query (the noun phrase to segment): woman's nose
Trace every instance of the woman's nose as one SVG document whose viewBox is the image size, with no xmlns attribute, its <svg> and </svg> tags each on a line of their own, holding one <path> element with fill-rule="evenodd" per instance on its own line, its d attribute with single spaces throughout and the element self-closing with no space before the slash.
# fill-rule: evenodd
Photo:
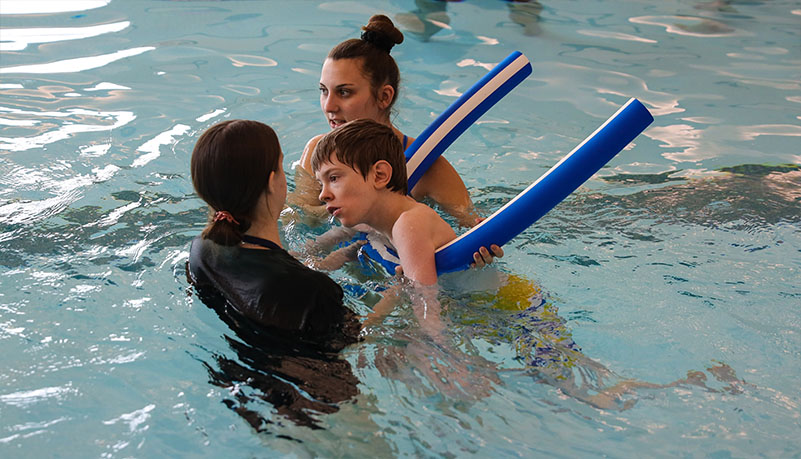
<svg viewBox="0 0 801 459">
<path fill-rule="evenodd" d="M 337 112 L 337 106 L 335 97 L 331 94 L 323 96 L 322 103 L 323 110 L 326 112 Z"/>
</svg>

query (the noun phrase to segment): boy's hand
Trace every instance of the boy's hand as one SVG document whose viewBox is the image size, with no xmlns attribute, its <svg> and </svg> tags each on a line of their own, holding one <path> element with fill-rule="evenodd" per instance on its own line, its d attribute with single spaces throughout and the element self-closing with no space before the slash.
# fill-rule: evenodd
<svg viewBox="0 0 801 459">
<path fill-rule="evenodd" d="M 356 259 L 359 249 L 368 242 L 364 240 L 360 240 L 346 246 L 338 249 L 331 253 L 321 260 L 312 263 L 313 268 L 326 271 L 333 271 L 342 267 L 345 263 Z"/>
<path fill-rule="evenodd" d="M 497 245 L 493 244 L 489 247 L 492 251 L 492 255 L 486 247 L 480 247 L 478 251 L 473 254 L 474 263 L 471 264 L 471 268 L 481 268 L 492 263 L 494 260 L 494 258 L 500 258 L 504 256 L 504 252 L 502 248 Z"/>
</svg>

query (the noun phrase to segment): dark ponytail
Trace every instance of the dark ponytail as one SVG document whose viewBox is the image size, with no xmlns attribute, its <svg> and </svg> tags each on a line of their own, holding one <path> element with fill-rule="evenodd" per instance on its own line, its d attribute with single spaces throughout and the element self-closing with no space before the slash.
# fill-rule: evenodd
<svg viewBox="0 0 801 459">
<path fill-rule="evenodd" d="M 257 121 L 241 120 L 228 120 L 212 126 L 201 135 L 194 148 L 191 160 L 192 181 L 196 192 L 210 207 L 210 217 L 201 237 L 229 247 L 241 243 L 243 234 L 248 230 L 254 217 L 254 211 L 263 193 L 268 190 L 270 173 L 278 169 L 281 155 L 280 145 L 276 133 L 268 126 Z"/>
<path fill-rule="evenodd" d="M 374 15 L 369 19 L 368 24 L 362 27 L 361 39 L 349 39 L 335 46 L 328 54 L 328 58 L 335 60 L 344 59 L 362 59 L 362 70 L 370 82 L 375 96 L 377 99 L 379 88 L 388 83 L 394 90 L 394 96 L 387 110 L 392 108 L 399 93 L 400 73 L 396 62 L 389 54 L 394 45 L 402 43 L 404 38 L 402 33 L 398 30 L 386 15 Z"/>
</svg>

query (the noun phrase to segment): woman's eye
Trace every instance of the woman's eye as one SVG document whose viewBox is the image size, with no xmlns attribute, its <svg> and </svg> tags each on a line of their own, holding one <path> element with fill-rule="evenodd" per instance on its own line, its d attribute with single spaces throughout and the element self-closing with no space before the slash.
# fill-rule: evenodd
<svg viewBox="0 0 801 459">
<path fill-rule="evenodd" d="M 322 95 L 327 95 L 328 93 L 328 92 L 327 88 L 323 87 L 320 87 L 319 89 Z"/>
<path fill-rule="evenodd" d="M 346 89 L 343 89 L 339 91 L 339 95 L 344 97 L 350 94 L 351 91 Z"/>
</svg>

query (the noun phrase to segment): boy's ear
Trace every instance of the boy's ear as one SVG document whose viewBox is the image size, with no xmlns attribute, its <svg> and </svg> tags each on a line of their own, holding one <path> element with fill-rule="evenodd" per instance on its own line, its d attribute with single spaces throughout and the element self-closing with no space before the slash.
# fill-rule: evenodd
<svg viewBox="0 0 801 459">
<path fill-rule="evenodd" d="M 385 188 L 390 181 L 392 176 L 392 166 L 385 160 L 380 160 L 372 166 L 374 172 L 376 188 Z"/>
<path fill-rule="evenodd" d="M 377 96 L 379 108 L 383 110 L 389 107 L 393 99 L 395 90 L 391 85 L 387 84 L 379 89 Z"/>
</svg>

